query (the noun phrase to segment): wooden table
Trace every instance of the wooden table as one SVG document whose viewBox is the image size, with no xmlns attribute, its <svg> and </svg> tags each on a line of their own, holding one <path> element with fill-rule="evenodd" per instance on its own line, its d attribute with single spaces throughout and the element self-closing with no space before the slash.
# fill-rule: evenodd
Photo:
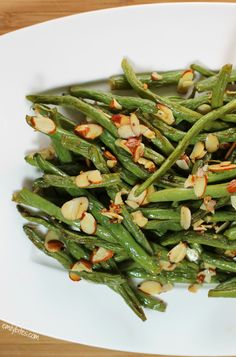
<svg viewBox="0 0 236 357">
<path fill-rule="evenodd" d="M 156 0 L 67 0 L 0 0 L 0 34 L 4 33 L 37 23 L 55 18 L 81 12 L 119 6 L 148 3 L 156 3 Z M 2 324 L 0 321 L 0 357 L 18 357 L 16 356 L 33 357 L 41 356 L 48 357 L 54 356 L 61 357 L 113 357 L 137 357 L 152 356 L 141 354 L 133 354 L 93 348 L 81 345 L 70 343 L 42 336 L 39 337 L 39 341 L 35 341 L 28 338 L 16 334 L 12 334 L 8 331 L 1 328 Z M 166 1 L 159 0 L 160 3 Z M 174 0 L 168 2 L 176 2 Z"/>
</svg>

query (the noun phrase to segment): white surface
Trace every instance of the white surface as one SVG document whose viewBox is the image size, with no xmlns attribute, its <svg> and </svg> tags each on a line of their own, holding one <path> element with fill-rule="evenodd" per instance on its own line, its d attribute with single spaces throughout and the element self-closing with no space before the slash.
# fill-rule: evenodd
<svg viewBox="0 0 236 357">
<path fill-rule="evenodd" d="M 166 313 L 147 311 L 148 322 L 143 323 L 126 307 L 121 298 L 105 287 L 92 285 L 85 282 L 77 284 L 70 281 L 62 270 L 53 269 L 54 263 L 35 250 L 22 233 L 22 221 L 10 200 L 13 190 L 20 189 L 25 179 L 35 175 L 34 170 L 27 166 L 23 159 L 25 152 L 38 147 L 40 138 L 25 124 L 24 117 L 30 106 L 24 99 L 25 94 L 45 90 L 78 82 L 104 78 L 120 71 L 120 63 L 123 56 L 128 56 L 135 64 L 136 70 L 174 69 L 184 67 L 196 60 L 213 68 L 228 62 L 236 63 L 236 4 L 189 4 L 185 3 L 137 6 L 88 13 L 48 22 L 5 35 L 0 38 L 0 154 L 1 171 L 0 180 L 1 214 L 0 285 L 1 289 L 0 302 L 0 318 L 4 320 L 39 333 L 79 343 L 128 351 L 148 353 L 186 355 L 236 355 L 236 300 L 207 299 L 207 293 L 204 289 L 195 295 L 188 293 L 185 289 L 179 288 L 163 296 L 169 303 Z"/>
</svg>

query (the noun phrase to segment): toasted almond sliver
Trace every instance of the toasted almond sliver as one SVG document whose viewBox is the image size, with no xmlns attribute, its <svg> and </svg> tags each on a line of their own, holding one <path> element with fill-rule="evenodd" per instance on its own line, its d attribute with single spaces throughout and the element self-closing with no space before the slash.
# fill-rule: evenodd
<svg viewBox="0 0 236 357">
<path fill-rule="evenodd" d="M 206 269 L 198 273 L 197 277 L 197 281 L 200 283 L 207 282 L 205 283 L 210 283 L 211 281 L 212 276 L 216 275 L 216 273 L 214 269 L 208 268 L 210 269 Z"/>
<path fill-rule="evenodd" d="M 136 136 L 130 124 L 125 125 L 121 126 L 118 129 L 118 134 L 120 138 L 127 139 L 131 137 L 132 137 Z"/>
<path fill-rule="evenodd" d="M 118 192 L 117 192 L 115 196 L 114 203 L 117 205 L 123 205 L 124 203 L 122 197 L 122 192 L 120 191 Z"/>
<path fill-rule="evenodd" d="M 110 152 L 111 151 L 106 150 L 103 152 L 103 156 L 104 155 L 106 159 L 111 160 L 117 160 L 115 156 Z"/>
<path fill-rule="evenodd" d="M 101 213 L 102 215 L 107 217 L 109 218 L 113 221 L 115 221 L 119 223 L 123 220 L 123 217 L 117 213 L 116 212 L 108 211 L 102 211 Z"/>
<path fill-rule="evenodd" d="M 89 183 L 87 172 L 84 172 L 80 173 L 77 177 L 76 175 L 75 182 L 75 183 L 78 187 L 83 188 L 88 187 L 90 185 L 90 181 Z"/>
<path fill-rule="evenodd" d="M 212 153 L 218 150 L 219 149 L 219 145 L 220 145 L 219 141 L 216 135 L 210 133 L 210 134 L 207 135 L 205 142 L 205 144 L 207 152 Z"/>
<path fill-rule="evenodd" d="M 196 293 L 201 287 L 201 285 L 196 283 L 194 284 L 189 285 L 188 290 L 188 291 L 192 293 Z"/>
<path fill-rule="evenodd" d="M 114 254 L 113 251 L 106 249 L 102 247 L 100 247 L 94 250 L 91 258 L 91 262 L 94 264 L 98 264 L 98 263 L 106 261 L 113 257 Z"/>
<path fill-rule="evenodd" d="M 173 289 L 173 284 L 169 283 L 165 284 L 162 286 L 162 288 L 161 292 L 164 293 L 162 292 L 167 292 Z"/>
<path fill-rule="evenodd" d="M 69 276 L 71 280 L 76 281 L 80 281 L 81 279 L 79 275 L 76 273 L 84 271 L 87 272 L 92 272 L 92 266 L 90 262 L 83 259 L 81 259 L 81 260 L 75 263 L 72 267 L 70 273 L 69 271 Z"/>
<path fill-rule="evenodd" d="M 231 165 L 231 161 L 222 161 L 220 164 L 220 166 L 224 166 L 222 167 L 227 166 Z"/>
<path fill-rule="evenodd" d="M 61 212 L 64 217 L 69 220 L 72 220 L 81 219 L 82 215 L 87 211 L 89 204 L 87 197 L 78 197 L 64 203 L 62 207 L 61 208 Z"/>
<path fill-rule="evenodd" d="M 140 131 L 143 136 L 149 139 L 154 139 L 156 136 L 155 132 L 151 130 L 147 127 L 144 125 L 140 124 Z"/>
<path fill-rule="evenodd" d="M 92 140 L 100 136 L 103 132 L 103 127 L 97 124 L 89 123 L 91 124 L 85 124 L 77 125 L 74 130 L 75 133 L 84 138 Z"/>
<path fill-rule="evenodd" d="M 97 184 L 101 183 L 103 179 L 102 178 L 101 172 L 98 170 L 89 170 L 91 171 L 87 171 L 87 177 L 89 182 L 93 184 Z"/>
<path fill-rule="evenodd" d="M 128 195 L 127 199 L 128 201 L 132 201 L 138 204 L 139 205 L 141 205 L 145 198 L 147 194 L 147 190 L 144 190 L 139 196 L 135 196 L 135 192 L 139 186 L 140 185 L 135 185 L 131 190 L 129 194 Z"/>
<path fill-rule="evenodd" d="M 130 124 L 133 132 L 136 137 L 137 135 L 137 137 L 141 135 L 140 125 L 139 120 L 135 113 L 131 113 L 130 118 Z"/>
<path fill-rule="evenodd" d="M 196 177 L 194 187 L 194 192 L 196 196 L 200 198 L 203 197 L 204 194 L 206 190 L 207 184 L 207 177 L 205 176 L 201 177 Z"/>
<path fill-rule="evenodd" d="M 112 115 L 111 119 L 116 126 L 116 127 L 120 128 L 119 127 L 123 125 L 130 124 L 130 120 L 129 116 L 128 116 L 121 114 L 115 114 L 113 115 Z"/>
<path fill-rule="evenodd" d="M 185 206 L 182 206 L 181 209 L 180 214 L 181 218 L 180 219 L 180 223 L 183 229 L 188 230 L 190 228 L 191 222 L 191 212 L 189 208 Z"/>
<path fill-rule="evenodd" d="M 189 166 L 188 162 L 184 159 L 180 159 L 176 161 L 177 166 L 183 170 L 187 170 L 185 171 L 189 170 Z"/>
<path fill-rule="evenodd" d="M 64 249 L 64 245 L 62 241 L 60 241 L 59 236 L 57 233 L 51 230 L 49 230 L 46 235 L 45 238 L 44 245 L 47 251 L 51 252 L 52 253 L 58 252 Z"/>
<path fill-rule="evenodd" d="M 159 261 L 161 270 L 168 271 L 173 271 L 176 267 L 178 265 L 170 263 L 169 261 L 161 260 Z"/>
<path fill-rule="evenodd" d="M 146 169 L 150 172 L 154 172 L 156 168 L 155 164 L 152 161 L 142 157 L 138 159 L 138 163 L 144 166 L 145 168 Z"/>
<path fill-rule="evenodd" d="M 203 203 L 200 207 L 200 209 L 213 213 L 214 213 L 216 202 L 215 200 L 212 200 L 211 196 L 205 196 L 203 202 Z"/>
<path fill-rule="evenodd" d="M 150 185 L 147 189 L 147 194 L 143 202 L 142 201 L 142 206 L 148 204 L 149 202 L 148 196 L 153 193 L 155 192 L 155 188 L 154 185 Z"/>
<path fill-rule="evenodd" d="M 143 292 L 148 294 L 151 295 L 155 295 L 161 293 L 162 289 L 162 287 L 160 283 L 155 281 L 144 281 L 138 286 L 139 290 L 143 291 Z"/>
<path fill-rule="evenodd" d="M 230 198 L 232 207 L 236 210 L 236 195 L 231 195 L 231 197 Z"/>
<path fill-rule="evenodd" d="M 115 109 L 120 110 L 122 109 L 122 107 L 115 98 L 113 98 L 109 105 L 111 109 Z"/>
<path fill-rule="evenodd" d="M 133 220 L 138 226 L 142 228 L 147 224 L 148 220 L 146 217 L 144 217 L 143 213 L 140 211 L 136 211 L 132 213 L 131 214 L 131 215 L 133 219 Z"/>
<path fill-rule="evenodd" d="M 172 125 L 175 121 L 172 110 L 166 106 L 162 104 L 157 104 L 157 108 L 158 110 L 156 114 L 155 115 L 169 125 Z"/>
<path fill-rule="evenodd" d="M 134 209 L 138 208 L 139 206 L 137 203 L 131 200 L 126 200 L 125 203 L 130 207 Z"/>
<path fill-rule="evenodd" d="M 179 93 L 186 94 L 188 90 L 193 84 L 193 80 L 194 74 L 192 69 L 188 69 L 182 73 L 181 78 L 180 78 L 178 83 L 177 90 Z"/>
<path fill-rule="evenodd" d="M 132 155 L 132 151 L 131 150 L 126 144 L 127 144 L 127 140 L 118 139 L 115 141 L 115 145 L 121 148 L 127 152 Z"/>
<path fill-rule="evenodd" d="M 34 129 L 46 134 L 53 134 L 56 130 L 56 126 L 53 120 L 38 113 L 37 114 L 37 115 L 33 117 L 31 117 L 31 121 L 30 119 L 31 124 Z"/>
<path fill-rule="evenodd" d="M 80 224 L 81 230 L 85 233 L 90 234 L 94 234 L 96 233 L 97 223 L 95 219 L 91 213 L 85 212 L 83 215 L 82 220 L 81 218 Z"/>
<path fill-rule="evenodd" d="M 202 142 L 197 142 L 194 146 L 194 147 L 190 156 L 190 158 L 193 162 L 194 161 L 198 159 L 200 159 L 205 156 L 206 152 L 204 149 L 204 143 Z"/>
<path fill-rule="evenodd" d="M 174 263 L 178 263 L 182 261 L 185 257 L 187 252 L 187 245 L 185 243 L 181 242 L 169 251 L 168 255 L 170 262 Z"/>
<path fill-rule="evenodd" d="M 236 193 L 236 179 L 235 179 L 231 181 L 227 184 L 227 191 L 231 194 L 232 194 Z"/>
<path fill-rule="evenodd" d="M 162 79 L 164 77 L 162 75 L 157 73 L 157 71 L 156 73 L 155 71 L 151 73 L 151 78 L 153 81 L 157 81 Z"/>
<path fill-rule="evenodd" d="M 134 162 L 136 162 L 143 156 L 144 152 L 144 150 L 145 148 L 143 143 L 141 143 L 136 149 L 133 156 L 134 158 Z"/>
<path fill-rule="evenodd" d="M 117 164 L 118 163 L 117 160 L 107 160 L 107 167 L 110 168 L 114 168 Z"/>
<path fill-rule="evenodd" d="M 184 184 L 184 188 L 194 187 L 195 180 L 196 176 L 194 175 L 189 175 Z"/>
<path fill-rule="evenodd" d="M 220 164 L 210 165 L 208 166 L 208 170 L 212 172 L 221 172 L 229 170 L 236 169 L 236 164 L 234 164 L 222 165 L 222 163 Z"/>
</svg>

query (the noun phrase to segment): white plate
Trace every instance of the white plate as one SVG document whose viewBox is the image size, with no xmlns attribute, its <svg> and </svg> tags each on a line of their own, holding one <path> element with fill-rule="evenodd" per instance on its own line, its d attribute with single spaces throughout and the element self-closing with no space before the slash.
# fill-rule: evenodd
<svg viewBox="0 0 236 357">
<path fill-rule="evenodd" d="M 93 285 L 83 282 L 77 284 L 70 281 L 62 270 L 55 268 L 55 264 L 48 258 L 40 254 L 23 235 L 22 228 L 23 221 L 19 217 L 11 200 L 12 191 L 20 188 L 27 179 L 35 176 L 35 171 L 26 165 L 23 159 L 25 153 L 31 149 L 38 148 L 40 138 L 25 124 L 24 117 L 30 106 L 24 99 L 25 94 L 49 89 L 74 83 L 104 78 L 121 71 L 120 63 L 123 56 L 128 56 L 135 64 L 137 70 L 171 69 L 184 67 L 197 60 L 212 68 L 216 68 L 227 62 L 236 63 L 236 4 L 182 3 L 138 6 L 99 11 L 68 17 L 27 28 L 1 37 L 0 42 L 0 116 L 1 120 L 0 143 L 0 152 L 1 172 L 0 177 L 1 221 L 0 278 L 1 296 L 0 318 L 14 324 L 39 333 L 67 340 L 95 346 L 134 352 L 183 355 L 234 355 L 236 351 L 236 301 L 232 299 L 208 299 L 206 290 L 202 290 L 197 294 L 189 294 L 185 288 L 177 288 L 164 296 L 169 305 L 166 313 L 147 311 L 148 322 L 143 323 L 134 315 L 118 296 L 106 287 Z"/>
</svg>

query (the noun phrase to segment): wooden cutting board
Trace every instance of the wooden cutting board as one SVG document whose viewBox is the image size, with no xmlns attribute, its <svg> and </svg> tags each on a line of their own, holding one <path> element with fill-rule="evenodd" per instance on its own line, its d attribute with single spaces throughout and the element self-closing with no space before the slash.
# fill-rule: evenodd
<svg viewBox="0 0 236 357">
<path fill-rule="evenodd" d="M 152 0 L 144 1 L 140 0 L 0 0 L 0 34 L 15 30 L 30 25 L 52 19 L 81 12 L 113 7 L 138 4 L 155 3 L 159 1 Z M 107 350 L 94 348 L 62 341 L 42 336 L 39 336 L 39 340 L 34 340 L 28 337 L 24 337 L 17 333 L 12 334 L 0 320 L 0 357 L 16 357 L 20 356 L 27 357 L 51 357 L 55 356 L 60 357 L 140 357 L 148 356 L 151 357 L 151 355 L 138 354 L 118 352 Z M 170 0 L 167 2 L 176 2 Z M 161 0 L 160 2 L 166 2 Z M 230 2 L 236 2 L 233 0 Z"/>
</svg>

